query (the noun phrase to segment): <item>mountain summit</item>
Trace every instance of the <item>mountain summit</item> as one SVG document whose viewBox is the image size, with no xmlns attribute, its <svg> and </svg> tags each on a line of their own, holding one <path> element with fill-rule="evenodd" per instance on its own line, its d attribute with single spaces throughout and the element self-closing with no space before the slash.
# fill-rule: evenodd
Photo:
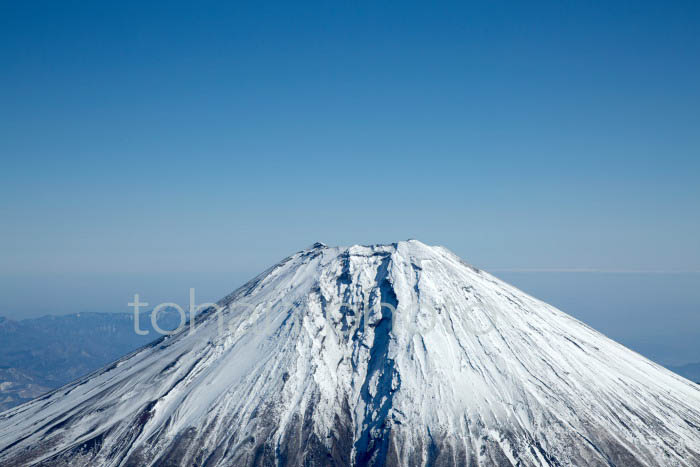
<svg viewBox="0 0 700 467">
<path fill-rule="evenodd" d="M 198 315 L 193 325 L 139 350 L 101 370 L 45 396 L 0 414 L 0 465 L 142 466 L 149 465 L 263 466 L 272 465 L 383 465 L 394 466 L 479 465 L 700 466 L 700 390 L 696 385 L 647 360 L 564 313 L 471 266 L 447 250 L 412 241 L 386 245 L 331 248 L 319 243 L 286 259 Z"/>
</svg>

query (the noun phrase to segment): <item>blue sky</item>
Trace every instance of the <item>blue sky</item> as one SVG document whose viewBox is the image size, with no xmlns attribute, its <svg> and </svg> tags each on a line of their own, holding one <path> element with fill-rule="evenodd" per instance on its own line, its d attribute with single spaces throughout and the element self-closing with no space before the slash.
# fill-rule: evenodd
<svg viewBox="0 0 700 467">
<path fill-rule="evenodd" d="M 469 261 L 487 269 L 585 269 L 625 271 L 690 272 L 700 270 L 700 35 L 698 2 L 489 2 L 424 3 L 398 2 L 335 4 L 322 2 L 240 3 L 60 2 L 3 3 L 0 7 L 0 217 L 0 277 L 8 316 L 67 311 L 77 307 L 119 309 L 122 291 L 136 287 L 159 296 L 198 282 L 214 298 L 280 258 L 318 240 L 331 244 L 374 243 L 410 238 L 445 245 Z"/>
</svg>

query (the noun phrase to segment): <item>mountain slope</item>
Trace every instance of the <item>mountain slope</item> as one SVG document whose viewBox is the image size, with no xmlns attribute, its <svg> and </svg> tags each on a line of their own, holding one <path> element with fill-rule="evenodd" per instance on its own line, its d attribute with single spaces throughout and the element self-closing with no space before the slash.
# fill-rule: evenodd
<svg viewBox="0 0 700 467">
<path fill-rule="evenodd" d="M 445 249 L 413 241 L 370 247 L 330 248 L 320 244 L 287 258 L 220 302 L 225 311 L 207 310 L 198 317 L 194 333 L 185 330 L 131 354 L 108 367 L 59 390 L 0 415 L 0 465 L 626 465 L 700 465 L 700 391 L 697 386 L 616 343 L 569 316 L 472 267 Z"/>
<path fill-rule="evenodd" d="M 679 366 L 667 366 L 668 369 L 690 380 L 698 382 L 700 385 L 700 363 L 692 363 Z"/>
</svg>

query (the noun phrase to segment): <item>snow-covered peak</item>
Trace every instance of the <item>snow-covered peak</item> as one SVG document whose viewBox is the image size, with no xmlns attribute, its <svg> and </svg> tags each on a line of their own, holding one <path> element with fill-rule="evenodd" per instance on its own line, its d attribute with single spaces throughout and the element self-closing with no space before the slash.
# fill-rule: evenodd
<svg viewBox="0 0 700 467">
<path fill-rule="evenodd" d="M 698 465 L 700 461 L 700 390 L 694 385 L 621 346 L 564 313 L 467 264 L 445 248 L 410 240 L 385 245 L 330 247 L 318 243 L 283 260 L 199 315 L 193 326 L 130 355 L 100 371 L 44 397 L 0 415 L 0 465 L 60 464 L 87 465 L 604 465 Z"/>
</svg>

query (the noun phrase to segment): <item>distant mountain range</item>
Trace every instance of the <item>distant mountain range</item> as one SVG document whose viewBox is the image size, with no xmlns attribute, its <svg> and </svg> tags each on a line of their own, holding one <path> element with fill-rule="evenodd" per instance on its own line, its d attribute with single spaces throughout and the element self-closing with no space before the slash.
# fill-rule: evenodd
<svg viewBox="0 0 700 467">
<path fill-rule="evenodd" d="M 78 313 L 61 316 L 47 316 L 16 321 L 0 317 L 0 407 L 0 411 L 13 407 L 72 381 L 99 368 L 161 336 L 152 329 L 149 315 L 144 314 L 140 320 L 140 328 L 149 331 L 149 335 L 139 335 L 134 332 L 133 313 Z M 159 315 L 158 324 L 164 330 L 176 329 L 180 319 L 177 312 L 166 310 Z"/>
</svg>

